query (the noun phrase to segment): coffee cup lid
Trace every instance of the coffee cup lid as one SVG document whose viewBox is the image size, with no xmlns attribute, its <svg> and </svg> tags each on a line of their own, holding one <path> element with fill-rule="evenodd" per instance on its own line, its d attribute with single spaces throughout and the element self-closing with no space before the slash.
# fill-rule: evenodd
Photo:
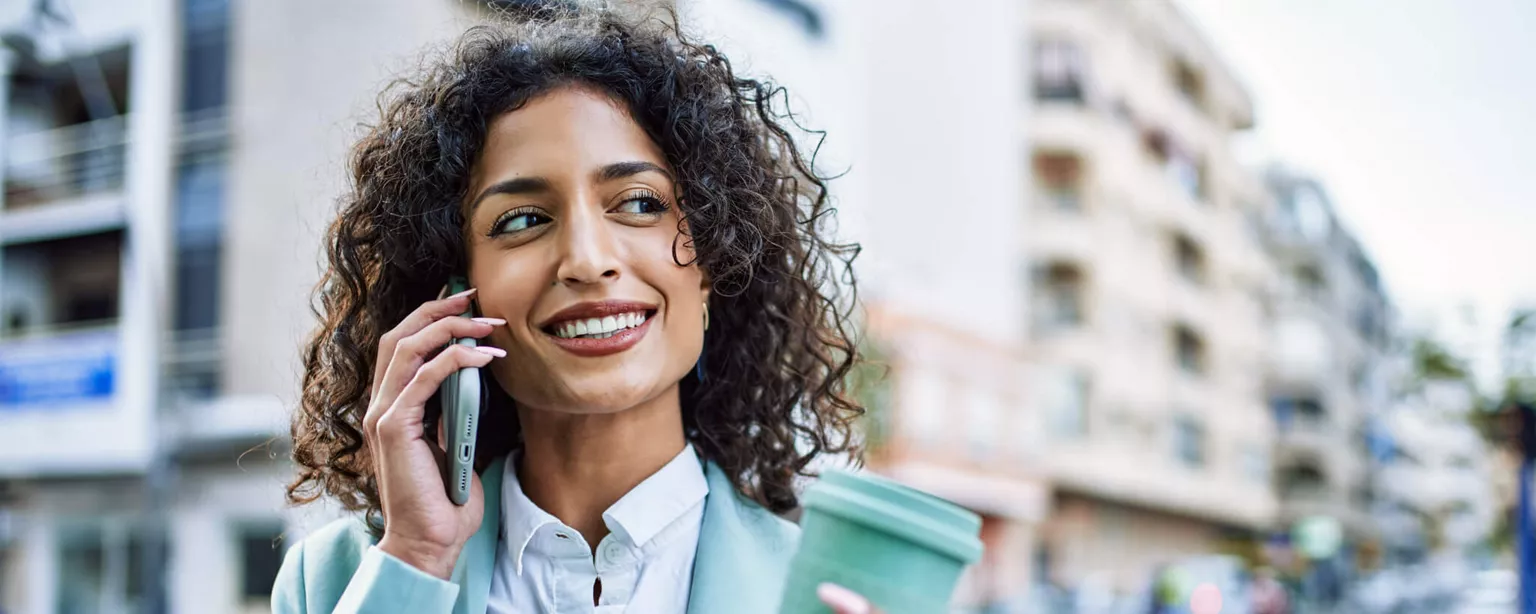
<svg viewBox="0 0 1536 614">
<path fill-rule="evenodd" d="M 982 521 L 977 514 L 935 496 L 872 474 L 831 470 L 823 473 L 820 480 L 806 495 L 805 507 L 823 511 L 894 534 L 946 554 L 966 564 L 978 561 L 983 551 L 979 535 Z"/>
</svg>

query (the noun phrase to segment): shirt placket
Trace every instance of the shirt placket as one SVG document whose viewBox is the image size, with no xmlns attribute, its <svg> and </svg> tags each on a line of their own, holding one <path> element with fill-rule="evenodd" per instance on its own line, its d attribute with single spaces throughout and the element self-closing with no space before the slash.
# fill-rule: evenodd
<svg viewBox="0 0 1536 614">
<path fill-rule="evenodd" d="M 592 552 L 578 532 L 562 525 L 548 535 L 548 543 L 553 565 L 550 580 L 550 590 L 554 601 L 551 611 L 557 614 L 586 614 L 592 611 L 592 591 L 599 574 L 593 564 Z"/>
<path fill-rule="evenodd" d="M 637 582 L 639 557 L 636 551 L 615 534 L 610 534 L 602 540 L 597 549 L 594 558 L 597 572 L 602 584 L 602 590 L 596 611 L 600 614 L 617 614 L 624 611 L 631 599 Z"/>
</svg>

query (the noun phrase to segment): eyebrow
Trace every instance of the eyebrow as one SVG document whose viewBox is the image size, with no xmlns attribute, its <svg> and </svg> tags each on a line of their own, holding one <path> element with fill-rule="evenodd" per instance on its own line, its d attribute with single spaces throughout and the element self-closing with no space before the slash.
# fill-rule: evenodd
<svg viewBox="0 0 1536 614">
<path fill-rule="evenodd" d="M 551 183 L 543 177 L 524 177 L 500 182 L 488 187 L 480 193 L 470 205 L 471 212 L 484 200 L 494 195 L 517 195 L 552 191 Z M 607 164 L 594 173 L 595 179 L 600 182 L 616 180 L 647 172 L 659 173 L 675 183 L 675 178 L 664 168 L 654 163 L 643 161 L 626 161 Z"/>
<path fill-rule="evenodd" d="M 647 172 L 655 172 L 667 177 L 669 181 L 674 180 L 672 174 L 660 166 L 650 162 L 642 161 L 626 161 L 606 165 L 600 169 L 595 174 L 596 179 L 601 182 L 624 178 Z"/>
<path fill-rule="evenodd" d="M 470 208 L 471 212 L 484 200 L 493 195 L 501 194 L 508 195 L 514 195 L 531 193 L 546 192 L 551 189 L 550 181 L 541 177 L 525 177 L 499 182 L 490 186 L 480 193 L 471 204 Z"/>
</svg>

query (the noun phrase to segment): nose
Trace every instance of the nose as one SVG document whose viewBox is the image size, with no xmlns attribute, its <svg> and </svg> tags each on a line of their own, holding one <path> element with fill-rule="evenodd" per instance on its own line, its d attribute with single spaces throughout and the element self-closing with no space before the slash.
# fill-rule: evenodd
<svg viewBox="0 0 1536 614">
<path fill-rule="evenodd" d="M 607 227 L 601 207 L 581 202 L 572 208 L 573 214 L 567 216 L 566 223 L 562 225 L 560 238 L 561 256 L 557 274 L 560 283 L 575 286 L 617 280 L 620 276 L 619 250 L 610 231 Z"/>
</svg>

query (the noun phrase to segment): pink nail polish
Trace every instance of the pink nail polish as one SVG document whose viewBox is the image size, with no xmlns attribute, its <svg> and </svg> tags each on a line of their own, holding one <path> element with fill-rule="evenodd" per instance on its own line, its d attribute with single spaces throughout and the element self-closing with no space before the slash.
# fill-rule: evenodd
<svg viewBox="0 0 1536 614">
<path fill-rule="evenodd" d="M 453 299 L 468 296 L 476 292 L 477 288 L 471 288 L 469 289 L 455 294 L 446 298 Z"/>
<path fill-rule="evenodd" d="M 489 346 L 475 346 L 473 349 L 484 354 L 499 358 L 507 356 L 505 350 Z"/>
<path fill-rule="evenodd" d="M 471 319 L 477 322 L 494 326 L 498 326 L 505 325 L 506 323 L 505 319 L 486 317 L 476 317 Z"/>
</svg>

